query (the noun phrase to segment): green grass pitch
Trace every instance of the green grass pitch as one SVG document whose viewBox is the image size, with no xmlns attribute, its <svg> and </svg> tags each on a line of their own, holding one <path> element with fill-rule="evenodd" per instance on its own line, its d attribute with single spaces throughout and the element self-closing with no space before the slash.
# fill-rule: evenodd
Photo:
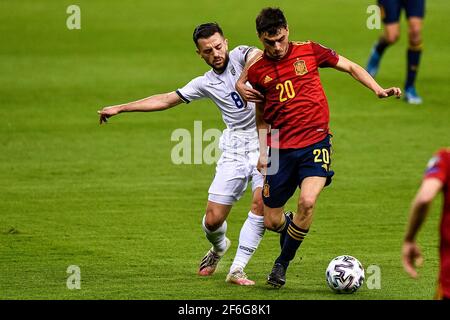
<svg viewBox="0 0 450 320">
<path fill-rule="evenodd" d="M 176 89 L 209 69 L 196 54 L 191 38 L 193 29 L 199 22 L 218 21 L 229 40 L 230 49 L 239 44 L 260 45 L 255 33 L 254 20 L 261 7 L 277 4 L 284 10 L 290 25 L 292 40 L 316 40 L 364 66 L 379 31 L 366 29 L 367 7 L 375 1 L 284 1 L 132 1 L 80 0 L 75 3 L 81 7 L 81 30 L 66 29 L 67 8 L 73 1 L 0 1 L 0 299 L 322 299 L 431 299 L 434 293 L 438 268 L 438 229 L 441 199 L 436 202 L 418 238 L 426 259 L 417 282 L 408 278 L 401 267 L 400 250 L 409 208 L 428 160 L 438 147 L 450 145 L 449 68 L 450 36 L 447 17 L 450 13 L 450 4 L 445 0 L 428 1 L 423 38 L 425 46 L 417 87 L 426 102 L 420 106 L 412 106 L 396 99 L 380 100 L 347 75 L 333 70 L 321 70 L 322 81 L 329 100 L 334 144 L 333 167 L 336 173 L 333 184 L 321 194 L 310 234 L 289 269 L 286 286 L 279 291 L 266 288 L 265 279 L 278 252 L 278 236 L 268 231 L 246 270 L 257 286 L 249 288 L 228 285 L 224 280 L 235 252 L 240 228 L 249 209 L 250 191 L 235 206 L 228 220 L 232 246 L 213 277 L 207 279 L 196 276 L 198 263 L 209 247 L 200 225 L 207 199 L 207 191 L 214 174 L 214 165 L 176 165 L 171 162 L 171 151 L 175 144 L 169 137 L 176 128 L 185 128 L 193 132 L 194 121 L 201 120 L 204 128 L 224 128 L 219 112 L 212 102 L 204 100 L 159 113 L 124 114 L 112 119 L 108 125 L 99 127 L 96 111 L 104 106 L 121 103 Z M 366 285 L 354 295 L 335 295 L 326 286 L 324 274 L 329 261 L 342 253 L 356 256 L 364 266 L 377 265 L 381 271 L 381 289 L 369 289 Z M 377 80 L 384 86 L 403 86 L 406 69 L 407 30 L 403 17 L 401 41 L 387 51 Z M 69 290 L 66 286 L 69 265 L 79 266 L 81 271 L 81 290 Z M 295 210 L 296 196 L 285 208 Z"/>
</svg>

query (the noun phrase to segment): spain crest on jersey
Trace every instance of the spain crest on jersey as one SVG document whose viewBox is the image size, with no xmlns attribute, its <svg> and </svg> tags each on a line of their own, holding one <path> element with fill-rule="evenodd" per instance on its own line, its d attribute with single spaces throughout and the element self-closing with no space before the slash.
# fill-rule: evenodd
<svg viewBox="0 0 450 320">
<path fill-rule="evenodd" d="M 268 183 L 265 183 L 263 189 L 263 195 L 265 198 L 270 197 L 270 187 Z"/>
<path fill-rule="evenodd" d="M 300 76 L 304 75 L 308 72 L 306 64 L 304 60 L 299 60 L 294 63 L 294 65 L 295 71 L 298 76 Z"/>
</svg>

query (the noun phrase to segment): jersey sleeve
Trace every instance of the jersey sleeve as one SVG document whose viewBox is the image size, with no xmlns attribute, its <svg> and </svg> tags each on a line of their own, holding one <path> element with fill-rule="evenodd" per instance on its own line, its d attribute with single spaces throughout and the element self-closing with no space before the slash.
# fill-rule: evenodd
<svg viewBox="0 0 450 320">
<path fill-rule="evenodd" d="M 440 151 L 429 160 L 425 174 L 424 179 L 431 178 L 436 178 L 440 180 L 444 183 L 450 180 L 450 153 L 442 151 Z"/>
<path fill-rule="evenodd" d="M 338 55 L 335 51 L 331 49 L 314 42 L 311 42 L 312 47 L 316 61 L 318 66 L 322 68 L 327 67 L 335 67 L 339 60 L 339 56 Z"/>
<path fill-rule="evenodd" d="M 252 86 L 253 88 L 256 84 L 255 77 L 255 72 L 253 67 L 251 65 L 249 69 L 248 67 L 247 74 L 247 80 Z"/>
<path fill-rule="evenodd" d="M 257 78 L 258 80 L 257 68 L 253 65 L 248 69 L 247 76 L 247 80 L 250 85 L 255 89 L 262 93 L 264 93 L 264 90 L 260 84 L 259 85 Z"/>
<path fill-rule="evenodd" d="M 187 84 L 183 87 L 177 90 L 176 91 L 176 92 L 181 99 L 187 104 L 194 100 L 200 99 L 205 97 L 205 94 L 202 88 L 204 87 L 202 85 L 203 81 L 203 77 L 202 76 L 196 78 L 192 80 Z"/>
<path fill-rule="evenodd" d="M 230 52 L 230 58 L 236 61 L 243 66 L 245 66 L 247 59 L 248 55 L 254 48 L 254 47 L 242 45 L 235 48 L 231 51 Z"/>
</svg>

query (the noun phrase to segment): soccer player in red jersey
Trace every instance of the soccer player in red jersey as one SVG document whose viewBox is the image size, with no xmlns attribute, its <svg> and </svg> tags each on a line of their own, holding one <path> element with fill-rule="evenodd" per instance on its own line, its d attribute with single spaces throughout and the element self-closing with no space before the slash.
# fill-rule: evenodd
<svg viewBox="0 0 450 320">
<path fill-rule="evenodd" d="M 329 184 L 334 173 L 330 168 L 331 162 L 330 153 L 329 110 L 327 100 L 321 84 L 318 67 L 331 67 L 350 74 L 381 98 L 392 96 L 400 97 L 401 90 L 395 87 L 384 90 L 362 67 L 338 54 L 334 51 L 311 41 L 303 42 L 290 42 L 287 22 L 282 11 L 277 8 L 266 8 L 261 11 L 256 20 L 256 28 L 260 39 L 265 49 L 264 54 L 242 74 L 236 88 L 246 100 L 258 102 L 256 109 L 256 120 L 260 137 L 260 159 L 259 168 L 265 175 L 265 182 L 263 190 L 264 212 L 265 225 L 269 229 L 280 233 L 281 254 L 276 260 L 267 282 L 277 288 L 285 285 L 285 276 L 288 266 L 306 235 L 312 222 L 315 204 L 322 189 Z M 283 213 L 285 204 L 298 187 L 301 189 L 297 211 L 293 218 Z M 270 132 L 267 136 L 267 143 L 270 148 L 270 167 L 267 166 L 267 151 L 265 135 L 260 131 L 270 127 Z M 247 79 L 253 88 L 245 86 Z M 279 155 L 276 163 L 275 154 Z"/>
<path fill-rule="evenodd" d="M 402 254 L 402 258 L 405 271 L 415 279 L 419 275 L 415 269 L 415 265 L 421 265 L 423 261 L 421 252 L 415 240 L 417 234 L 426 217 L 433 199 L 442 191 L 444 195 L 444 203 L 440 228 L 440 268 L 438 289 L 436 295 L 436 299 L 450 299 L 450 147 L 439 151 L 430 161 L 422 183 L 412 204 L 409 221 L 403 245 Z"/>
</svg>

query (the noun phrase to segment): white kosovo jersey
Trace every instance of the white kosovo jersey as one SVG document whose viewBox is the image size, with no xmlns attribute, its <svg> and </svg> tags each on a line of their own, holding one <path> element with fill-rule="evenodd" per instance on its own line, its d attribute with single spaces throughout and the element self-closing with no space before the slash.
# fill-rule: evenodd
<svg viewBox="0 0 450 320">
<path fill-rule="evenodd" d="M 255 107 L 254 103 L 245 103 L 236 90 L 235 85 L 245 65 L 246 56 L 253 47 L 243 46 L 239 46 L 229 52 L 229 61 L 224 73 L 218 74 L 212 69 L 203 75 L 191 80 L 188 84 L 176 91 L 182 100 L 187 103 L 193 100 L 204 98 L 208 98 L 212 99 L 221 111 L 223 120 L 228 129 L 249 130 L 256 130 L 255 119 Z"/>
</svg>

